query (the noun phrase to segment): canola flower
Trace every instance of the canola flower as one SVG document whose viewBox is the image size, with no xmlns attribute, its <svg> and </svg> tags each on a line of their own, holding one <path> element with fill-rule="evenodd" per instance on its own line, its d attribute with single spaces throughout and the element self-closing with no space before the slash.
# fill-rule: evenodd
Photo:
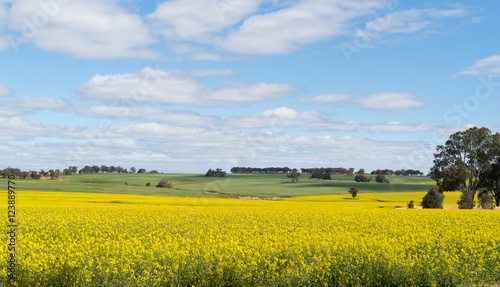
<svg viewBox="0 0 500 287">
<path fill-rule="evenodd" d="M 8 282 L 6 268 L 0 269 L 0 281 L 2 285 L 27 286 L 464 286 L 494 284 L 500 283 L 500 238 L 498 234 L 500 212 L 477 210 L 399 210 L 380 208 L 379 203 L 358 201 L 349 203 L 332 201 L 341 197 L 319 196 L 270 201 L 241 200 L 71 193 L 25 192 L 18 196 L 18 264 L 17 281 Z M 1 242 L 7 242 L 5 231 Z"/>
</svg>

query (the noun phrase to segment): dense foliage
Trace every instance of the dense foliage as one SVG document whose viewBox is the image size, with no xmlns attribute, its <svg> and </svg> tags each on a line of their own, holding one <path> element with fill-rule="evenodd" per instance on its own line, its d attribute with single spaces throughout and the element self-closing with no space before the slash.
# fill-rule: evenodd
<svg viewBox="0 0 500 287">
<path fill-rule="evenodd" d="M 423 198 L 421 204 L 423 209 L 424 208 L 443 208 L 444 195 L 443 194 L 439 189 L 438 187 L 434 186 L 432 186 L 427 193 Z"/>
<path fill-rule="evenodd" d="M 377 183 L 390 183 L 389 179 L 388 179 L 382 174 L 378 174 L 375 179 Z"/>
<path fill-rule="evenodd" d="M 351 194 L 353 198 L 355 198 L 359 192 L 359 190 L 355 187 L 351 187 L 348 192 Z"/>
<path fill-rule="evenodd" d="M 172 184 L 166 179 L 161 179 L 163 180 L 159 181 L 156 187 L 161 188 L 172 188 Z"/>
<path fill-rule="evenodd" d="M 472 208 L 474 205 L 474 199 L 478 190 L 485 187 L 496 198 L 497 206 L 500 202 L 499 186 L 500 176 L 500 133 L 492 134 L 488 128 L 483 128 L 473 127 L 466 130 L 452 134 L 445 144 L 437 146 L 437 153 L 434 154 L 434 164 L 431 170 L 431 177 L 435 180 L 441 191 L 453 191 L 458 190 L 464 192 L 459 204 L 463 208 Z"/>
<path fill-rule="evenodd" d="M 218 168 L 214 170 L 210 169 L 206 172 L 205 176 L 210 177 L 222 177 L 226 176 L 226 172 L 219 168 Z"/>
<path fill-rule="evenodd" d="M 355 176 L 355 181 L 358 182 L 370 182 L 371 180 L 371 178 L 366 176 L 362 174 L 359 174 Z"/>
</svg>

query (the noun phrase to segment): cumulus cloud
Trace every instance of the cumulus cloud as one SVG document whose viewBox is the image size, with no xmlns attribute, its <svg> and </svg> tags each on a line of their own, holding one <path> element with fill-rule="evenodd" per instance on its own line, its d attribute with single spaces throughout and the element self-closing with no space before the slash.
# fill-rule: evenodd
<svg viewBox="0 0 500 287">
<path fill-rule="evenodd" d="M 220 34 L 224 33 L 234 25 L 236 25 L 251 14 L 257 12 L 262 0 L 231 1 L 219 0 L 176 0 L 164 2 L 158 5 L 157 9 L 147 17 L 155 33 L 163 36 L 167 41 L 167 46 L 178 55 L 186 55 L 192 59 L 199 60 L 207 60 L 218 61 L 222 59 L 220 55 L 210 51 L 204 46 L 205 44 L 212 45 L 215 37 Z"/>
<path fill-rule="evenodd" d="M 67 99 L 57 98 L 45 96 L 35 96 L 23 95 L 18 97 L 15 101 L 3 101 L 2 104 L 5 105 L 20 108 L 45 109 L 43 108 L 51 109 L 66 110 L 70 109 L 71 105 Z"/>
<path fill-rule="evenodd" d="M 347 123 L 331 121 L 322 117 L 320 113 L 315 111 L 308 111 L 300 113 L 293 109 L 285 107 L 280 107 L 273 110 L 267 110 L 258 115 L 237 116 L 231 117 L 226 119 L 220 123 L 220 126 L 242 129 L 282 128 L 302 128 L 314 131 L 352 131 L 359 127 L 359 123 L 353 122 L 347 122 Z"/>
<path fill-rule="evenodd" d="M 218 38 L 215 46 L 225 51 L 242 54 L 278 54 L 289 53 L 309 44 L 324 40 L 332 37 L 346 34 L 349 30 L 352 20 L 356 18 L 373 12 L 384 7 L 384 1 L 362 0 L 358 1 L 322 0 L 313 0 L 309 1 L 299 1 L 285 8 L 272 12 L 252 16 L 245 20 L 241 26 Z"/>
<path fill-rule="evenodd" d="M 131 14 L 119 5 L 117 1 L 82 0 L 64 1 L 52 1 L 20 0 L 14 2 L 10 10 L 9 25 L 10 30 L 17 33 L 16 45 L 31 42 L 41 49 L 68 54 L 72 56 L 83 58 L 134 58 L 149 59 L 157 57 L 157 52 L 148 49 L 149 45 L 155 43 L 155 39 L 150 35 L 150 31 L 139 15 Z"/>
<path fill-rule="evenodd" d="M 44 137 L 48 136 L 53 137 L 59 137 L 63 138 L 74 134 L 76 131 L 80 131 L 80 128 L 68 127 L 62 127 L 54 125 L 47 124 L 37 121 L 16 116 L 10 117 L 0 116 L 0 120 L 3 124 L 3 132 L 7 134 L 17 140 L 30 140 L 39 137 Z"/>
<path fill-rule="evenodd" d="M 18 116 L 24 114 L 24 112 L 22 111 L 16 110 L 16 109 L 0 108 L 0 115 L 3 117 L 13 117 Z"/>
<path fill-rule="evenodd" d="M 125 118 L 142 121 L 148 121 L 160 123 L 168 123 L 177 126 L 202 126 L 216 120 L 218 118 L 211 116 L 206 116 L 195 112 L 153 108 L 141 107 L 117 106 L 118 107 L 102 106 L 92 106 L 78 105 L 73 109 L 77 114 L 82 116 L 112 119 L 125 119 Z"/>
<path fill-rule="evenodd" d="M 7 16 L 7 12 L 4 1 L 2 0 L 0 2 L 0 51 L 7 49 L 9 46 L 9 42 L 6 36 L 3 35 L 3 28 L 6 23 Z"/>
<path fill-rule="evenodd" d="M 7 37 L 3 36 L 0 34 L 0 51 L 7 49 L 9 46 L 10 45 Z M 0 32 L 1 33 L 1 30 Z"/>
<path fill-rule="evenodd" d="M 161 70 L 145 68 L 138 73 L 106 75 L 95 75 L 85 84 L 77 88 L 77 92 L 86 97 L 110 101 L 117 100 L 143 102 L 159 104 L 178 104 L 204 106 L 244 105 L 269 99 L 287 96 L 294 92 L 296 88 L 285 84 L 271 83 L 258 83 L 254 84 L 227 82 L 222 86 L 208 89 L 204 85 L 203 80 L 195 75 L 200 75 L 200 71 L 191 72 L 176 70 Z M 207 73 L 215 74 L 214 70 Z"/>
<path fill-rule="evenodd" d="M 390 122 L 386 123 L 363 124 L 362 129 L 369 131 L 389 133 L 412 133 L 417 132 L 436 131 L 442 128 L 432 125 L 424 124 L 408 124 L 396 122 Z"/>
<path fill-rule="evenodd" d="M 359 104 L 364 107 L 369 109 L 382 110 L 406 110 L 420 108 L 425 106 L 425 102 L 419 100 L 417 95 L 406 93 L 389 93 L 384 92 L 372 95 L 354 100 L 354 102 Z"/>
<path fill-rule="evenodd" d="M 2 98 L 9 97 L 12 93 L 12 91 L 5 85 L 0 85 L 0 98 Z"/>
<path fill-rule="evenodd" d="M 191 41 L 205 43 L 209 43 L 214 35 L 221 32 L 244 19 L 250 14 L 256 12 L 262 0 L 230 1 L 196 0 L 175 0 L 161 3 L 154 12 L 149 15 L 148 18 L 154 27 L 156 32 L 163 35 L 166 39 Z"/>
<path fill-rule="evenodd" d="M 161 3 L 154 12 L 147 17 L 155 32 L 165 38 L 169 47 L 177 53 L 193 55 L 192 58 L 215 60 L 221 59 L 217 52 L 230 52 L 236 54 L 282 54 L 292 52 L 304 46 L 348 33 L 352 25 L 353 19 L 373 13 L 378 9 L 383 9 L 388 4 L 383 0 L 330 1 L 325 0 L 291 1 L 283 3 L 274 2 L 270 4 L 260 0 L 237 1 L 213 0 L 175 0 Z"/>
<path fill-rule="evenodd" d="M 233 166 L 274 166 L 278 162 L 284 165 L 297 167 L 318 166 L 329 166 L 333 157 L 337 166 L 372 168 L 386 167 L 396 169 L 401 165 L 408 164 L 407 156 L 415 150 L 414 142 L 377 141 L 355 136 L 310 136 L 288 135 L 270 132 L 245 132 L 235 129 L 223 130 L 210 127 L 181 127 L 157 123 L 146 123 L 123 125 L 110 125 L 97 130 L 44 124 L 36 121 L 17 117 L 9 118 L 0 118 L 5 124 L 5 131 L 0 138 L 4 140 L 21 140 L 22 144 L 15 145 L 0 141 L 0 156 L 7 161 L 15 160 L 19 167 L 34 168 L 63 168 L 69 165 L 83 166 L 87 164 L 112 164 L 124 166 L 139 165 L 147 169 L 156 169 L 167 172 L 203 172 L 216 166 L 228 169 Z M 317 118 L 307 113 L 299 113 L 285 109 L 262 113 L 268 117 L 275 115 L 293 120 L 298 119 L 310 120 Z M 66 141 L 37 141 L 36 138 L 64 138 Z M 24 150 L 37 150 L 36 154 L 13 156 Z M 425 169 L 425 166 L 411 166 L 416 169 Z M 369 166 L 369 162 L 376 163 L 381 166 Z M 429 149 L 428 156 L 432 157 L 433 149 Z"/>
<path fill-rule="evenodd" d="M 431 26 L 438 19 L 454 17 L 462 17 L 467 15 L 468 11 L 464 8 L 460 7 L 461 8 L 447 9 L 413 9 L 394 12 L 366 23 L 365 32 L 376 33 L 398 34 L 401 33 L 415 33 Z M 362 31 L 358 31 L 359 34 Z"/>
<path fill-rule="evenodd" d="M 494 55 L 489 57 L 476 61 L 473 65 L 468 67 L 462 71 L 453 76 L 462 75 L 485 75 L 489 76 L 496 77 L 500 76 L 500 55 Z"/>
<path fill-rule="evenodd" d="M 315 104 L 326 104 L 342 102 L 351 100 L 355 98 L 355 96 L 353 95 L 337 94 L 329 94 L 325 95 L 321 95 L 310 98 L 303 98 L 299 100 L 299 102 Z"/>
<path fill-rule="evenodd" d="M 299 113 L 293 109 L 284 107 L 280 107 L 273 110 L 267 110 L 260 114 L 234 117 L 228 118 L 221 123 L 222 126 L 228 126 L 240 128 L 246 128 L 255 129 L 271 127 L 295 127 L 308 126 L 322 121 L 318 112 L 307 112 Z"/>
</svg>

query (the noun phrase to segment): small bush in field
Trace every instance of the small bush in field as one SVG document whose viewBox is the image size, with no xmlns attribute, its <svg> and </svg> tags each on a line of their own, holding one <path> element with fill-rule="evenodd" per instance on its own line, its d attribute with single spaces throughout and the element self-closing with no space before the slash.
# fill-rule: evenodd
<svg viewBox="0 0 500 287">
<path fill-rule="evenodd" d="M 443 205 L 444 195 L 440 192 L 438 187 L 434 186 L 433 185 L 424 197 L 423 197 L 421 205 L 422 205 L 422 208 L 443 208 Z"/>
<path fill-rule="evenodd" d="M 478 199 L 479 203 L 478 206 L 483 209 L 493 209 L 495 208 L 495 204 L 494 199 L 492 195 L 487 192 L 489 191 L 484 190 L 478 194 Z"/>
<path fill-rule="evenodd" d="M 349 189 L 349 193 L 352 195 L 353 199 L 356 197 L 359 191 L 356 187 L 352 187 Z"/>
<path fill-rule="evenodd" d="M 157 186 L 155 187 L 162 188 L 172 188 L 172 184 L 167 181 L 169 180 L 163 179 L 160 181 L 159 181 Z"/>
<path fill-rule="evenodd" d="M 146 185 L 147 187 L 151 186 L 151 183 L 149 181 Z"/>
<path fill-rule="evenodd" d="M 414 202 L 412 199 L 407 205 L 407 206 L 409 209 L 413 209 L 414 207 Z"/>
<path fill-rule="evenodd" d="M 473 209 L 475 205 L 474 197 L 473 196 L 472 192 L 467 191 L 463 191 L 460 196 L 460 198 L 458 202 L 457 202 L 459 206 L 459 209 Z"/>
</svg>

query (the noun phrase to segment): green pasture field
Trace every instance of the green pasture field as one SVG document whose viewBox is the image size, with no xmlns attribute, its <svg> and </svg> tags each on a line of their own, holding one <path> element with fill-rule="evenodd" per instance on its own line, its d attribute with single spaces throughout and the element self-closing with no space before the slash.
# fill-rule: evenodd
<svg viewBox="0 0 500 287">
<path fill-rule="evenodd" d="M 373 179 L 368 183 L 358 183 L 354 181 L 354 176 L 344 175 L 332 176 L 332 180 L 318 180 L 310 179 L 308 174 L 302 174 L 299 181 L 294 183 L 283 174 L 229 174 L 222 178 L 214 178 L 206 177 L 202 174 L 122 174 L 101 173 L 99 174 L 84 174 L 64 176 L 57 180 L 26 180 L 16 179 L 16 189 L 30 191 L 82 192 L 95 193 L 154 195 L 200 197 L 221 197 L 244 196 L 274 197 L 287 196 L 332 195 L 347 194 L 350 187 L 357 187 L 360 193 L 426 192 L 435 183 L 427 176 L 418 177 L 412 176 L 387 176 L 391 183 L 385 184 L 375 182 L 375 175 L 367 175 Z M 164 178 L 173 184 L 172 189 L 156 188 L 157 182 Z M 7 179 L 0 179 L 1 186 L 7 188 Z M 150 187 L 145 186 L 148 182 L 152 183 Z"/>
</svg>

